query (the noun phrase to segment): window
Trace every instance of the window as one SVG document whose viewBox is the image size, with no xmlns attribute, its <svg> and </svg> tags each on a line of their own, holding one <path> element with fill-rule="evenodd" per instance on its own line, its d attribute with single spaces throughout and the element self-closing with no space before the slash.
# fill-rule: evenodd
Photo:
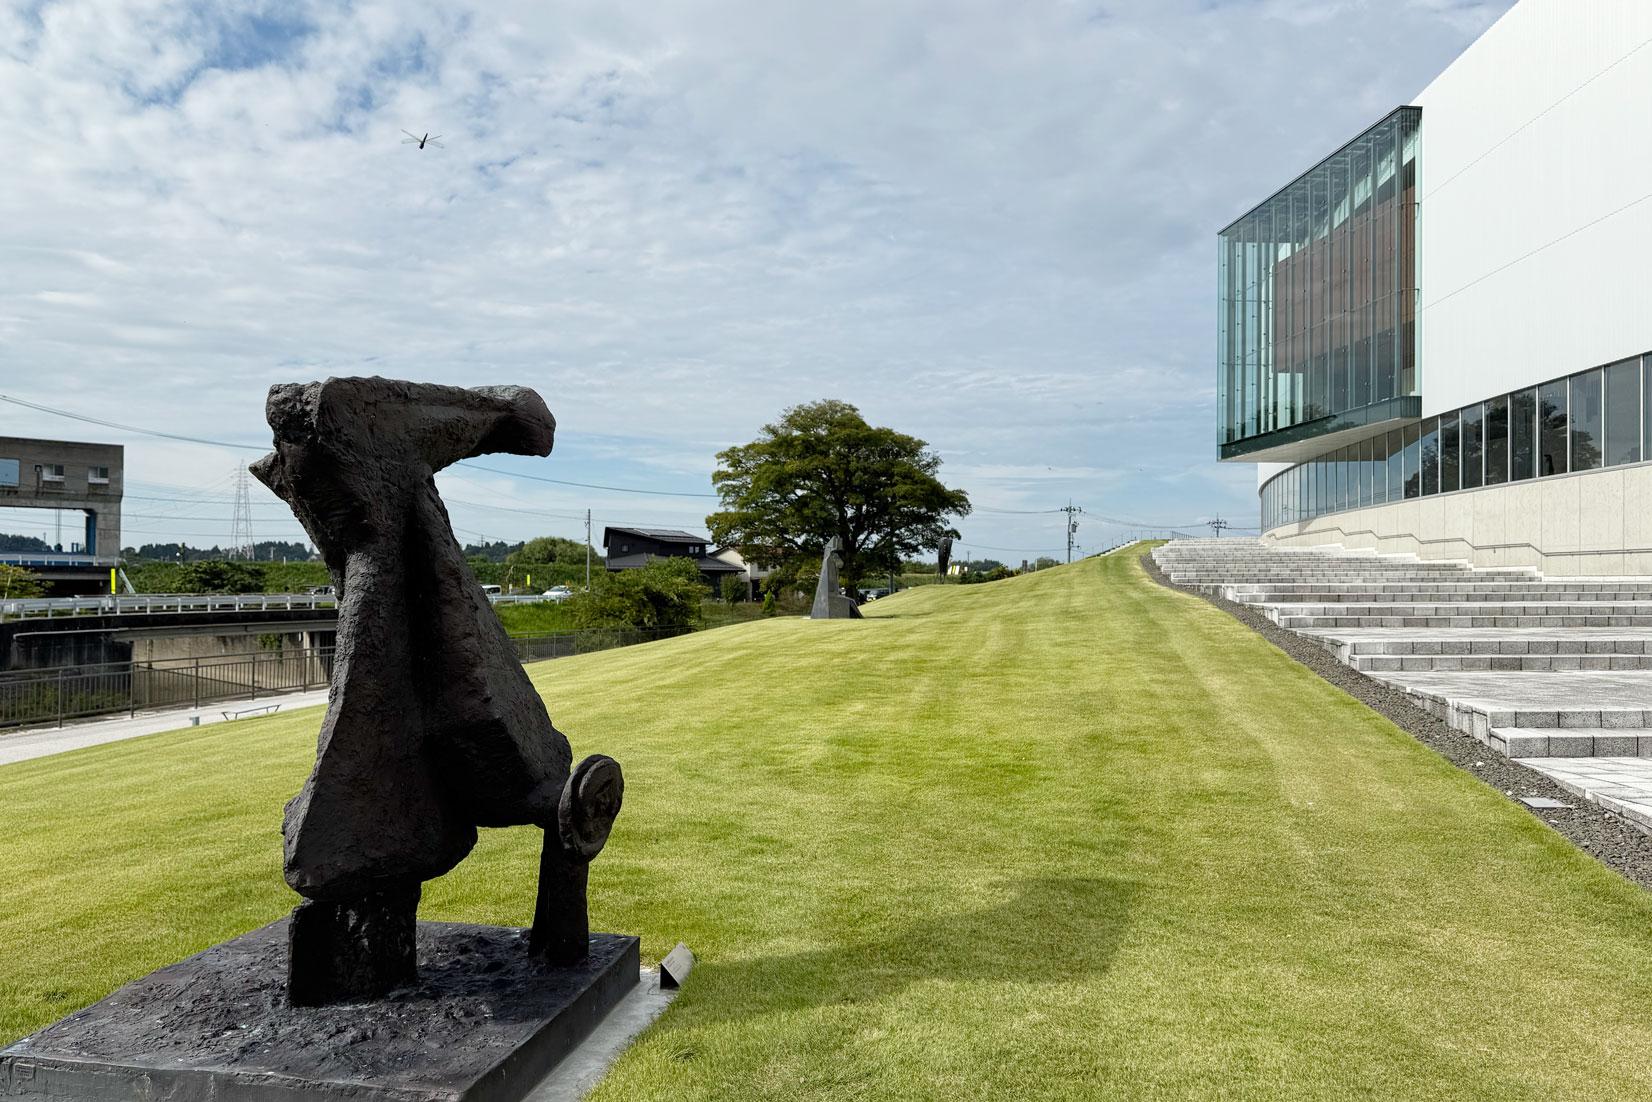
<svg viewBox="0 0 1652 1102">
<path fill-rule="evenodd" d="M 1511 461 L 1510 480 L 1515 481 L 1533 478 L 1535 471 L 1537 425 L 1537 404 L 1536 389 L 1519 392 L 1510 396 L 1510 451 Z"/>
<path fill-rule="evenodd" d="M 0 487 L 17 487 L 20 483 L 21 464 L 19 459 L 12 458 L 0 458 Z"/>
<path fill-rule="evenodd" d="M 1570 380 L 1570 446 L 1571 468 L 1574 472 L 1600 468 L 1602 458 L 1602 371 L 1598 369 L 1573 376 Z"/>
<path fill-rule="evenodd" d="M 1479 488 L 1483 481 L 1484 425 L 1483 405 L 1476 404 L 1461 410 L 1461 466 L 1460 470 L 1461 484 L 1464 489 Z"/>
<path fill-rule="evenodd" d="M 1403 469 L 1403 449 L 1402 434 L 1398 429 L 1387 434 L 1386 455 L 1387 477 L 1386 483 L 1387 493 L 1384 500 L 1397 501 L 1403 497 L 1404 476 Z"/>
<path fill-rule="evenodd" d="M 1485 485 L 1502 484 L 1508 480 L 1509 430 L 1509 401 L 1507 397 L 1500 397 L 1485 403 Z"/>
<path fill-rule="evenodd" d="M 40 468 L 40 477 L 43 482 L 63 482 L 65 478 L 65 469 L 63 464 L 43 464 Z"/>
<path fill-rule="evenodd" d="M 1613 364 L 1605 369 L 1605 465 L 1610 466 L 1639 462 L 1642 455 L 1640 360 L 1636 358 Z"/>
<path fill-rule="evenodd" d="M 1429 418 L 1305 460 L 1287 469 L 1263 488 L 1260 507 L 1266 527 L 1282 526 L 1341 511 L 1373 507 L 1416 498 L 1555 475 L 1652 462 L 1652 356 L 1651 352 Z M 1350 380 L 1358 377 L 1351 345 L 1340 354 Z M 43 466 L 41 478 L 61 481 L 61 466 Z M 1348 320 L 1345 327 L 1357 342 L 1360 322 Z M 1372 360 L 1366 380 L 1374 385 L 1378 361 Z M 1342 272 L 1358 258 L 1344 257 Z M 699 554 L 707 545 L 693 545 Z"/>
<path fill-rule="evenodd" d="M 1642 456 L 1652 458 L 1652 353 L 1643 357 L 1642 392 L 1642 405 L 1644 412 L 1642 427 L 1643 435 Z"/>
<path fill-rule="evenodd" d="M 1368 439 L 1358 446 L 1360 475 L 1360 503 L 1362 507 L 1372 505 L 1375 501 L 1375 490 L 1378 474 L 1377 470 L 1375 440 Z"/>
<path fill-rule="evenodd" d="M 1459 422 L 1456 412 L 1441 417 L 1440 474 L 1440 492 L 1446 493 L 1461 489 L 1459 473 Z"/>
<path fill-rule="evenodd" d="M 1404 431 L 1404 456 L 1403 460 L 1404 478 L 1404 497 L 1408 499 L 1421 496 L 1420 451 L 1421 425 L 1410 425 Z"/>
<path fill-rule="evenodd" d="M 1423 432 L 1421 442 L 1421 462 L 1422 492 L 1425 496 L 1438 493 L 1440 488 L 1440 422 L 1438 418 L 1423 422 Z"/>
<path fill-rule="evenodd" d="M 1544 384 L 1538 391 L 1539 441 L 1539 476 L 1545 476 L 1568 472 L 1567 451 L 1567 387 L 1564 381 Z"/>
<path fill-rule="evenodd" d="M 93 466 L 88 468 L 87 478 L 88 484 L 107 485 L 110 480 L 109 468 L 105 466 Z"/>
</svg>

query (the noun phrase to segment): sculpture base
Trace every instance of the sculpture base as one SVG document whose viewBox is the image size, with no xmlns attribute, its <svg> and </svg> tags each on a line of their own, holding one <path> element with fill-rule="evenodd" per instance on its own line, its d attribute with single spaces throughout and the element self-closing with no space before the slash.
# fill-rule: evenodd
<svg viewBox="0 0 1652 1102">
<path fill-rule="evenodd" d="M 529 960 L 524 929 L 420 921 L 417 930 L 419 980 L 374 1002 L 311 1007 L 290 1007 L 286 997 L 287 919 L 282 919 L 137 980 L 102 1001 L 0 1051 L 0 1085 L 16 1096 L 85 1100 L 165 1098 L 172 1102 L 234 1102 L 245 1099 L 513 1102 L 521 1098 L 639 982 L 639 941 L 626 935 L 592 934 L 590 959 L 577 966 L 543 967 Z"/>
</svg>

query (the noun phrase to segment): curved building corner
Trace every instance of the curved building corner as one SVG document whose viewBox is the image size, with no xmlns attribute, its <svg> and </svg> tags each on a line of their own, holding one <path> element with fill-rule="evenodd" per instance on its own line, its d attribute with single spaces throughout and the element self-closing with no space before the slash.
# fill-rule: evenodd
<svg viewBox="0 0 1652 1102">
<path fill-rule="evenodd" d="M 1224 461 L 1259 462 L 1259 500 L 1264 538 L 1283 547 L 1331 544 L 1498 566 L 1531 566 L 1553 575 L 1652 574 L 1652 190 L 1652 49 L 1652 6 L 1639 0 L 1601 0 L 1581 8 L 1564 0 L 1521 0 L 1428 87 L 1223 230 L 1219 239 L 1219 452 Z"/>
</svg>

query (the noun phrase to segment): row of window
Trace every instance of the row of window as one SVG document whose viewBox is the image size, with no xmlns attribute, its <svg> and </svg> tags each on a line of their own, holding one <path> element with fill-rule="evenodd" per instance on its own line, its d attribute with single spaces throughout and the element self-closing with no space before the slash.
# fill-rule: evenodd
<svg viewBox="0 0 1652 1102">
<path fill-rule="evenodd" d="M 45 463 L 35 465 L 33 471 L 39 484 L 58 485 L 66 482 L 66 465 Z M 20 460 L 0 458 L 0 486 L 19 487 L 22 482 L 22 465 Z M 86 480 L 89 485 L 108 485 L 110 481 L 110 468 L 105 465 L 86 467 Z"/>
<path fill-rule="evenodd" d="M 1479 403 L 1357 443 L 1282 472 L 1262 488 L 1262 527 L 1269 529 L 1326 514 L 1434 494 L 1639 462 L 1652 456 L 1652 352 Z"/>
</svg>

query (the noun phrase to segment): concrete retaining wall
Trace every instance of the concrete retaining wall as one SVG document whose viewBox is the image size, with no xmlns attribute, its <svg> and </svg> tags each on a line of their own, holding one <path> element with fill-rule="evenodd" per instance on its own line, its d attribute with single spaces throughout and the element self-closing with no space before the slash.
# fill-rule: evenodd
<svg viewBox="0 0 1652 1102">
<path fill-rule="evenodd" d="M 1461 560 L 1478 567 L 1528 566 L 1551 576 L 1652 576 L 1652 462 L 1439 495 L 1338 513 L 1270 530 L 1263 539 L 1279 547 L 1302 547 L 1337 544 L 1347 548 L 1414 554 L 1421 558 Z"/>
</svg>

